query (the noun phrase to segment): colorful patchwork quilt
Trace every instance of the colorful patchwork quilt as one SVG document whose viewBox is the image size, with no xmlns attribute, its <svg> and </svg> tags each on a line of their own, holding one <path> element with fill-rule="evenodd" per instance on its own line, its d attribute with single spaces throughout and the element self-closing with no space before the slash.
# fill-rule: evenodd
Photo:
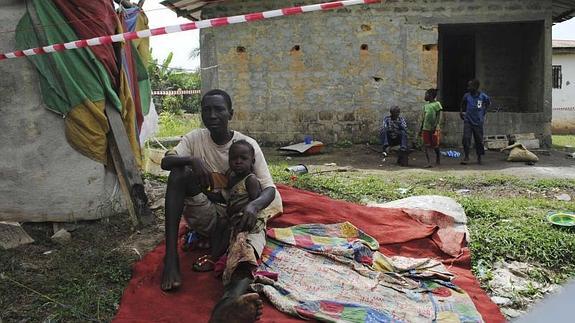
<svg viewBox="0 0 575 323">
<path fill-rule="evenodd" d="M 268 230 L 268 241 L 262 255 L 262 263 L 258 270 L 264 272 L 277 273 L 278 281 L 254 284 L 254 288 L 265 295 L 279 310 L 298 317 L 328 322 L 482 322 L 482 318 L 469 296 L 451 282 L 453 275 L 438 261 L 431 259 L 418 259 L 403 257 L 388 257 L 380 253 L 377 241 L 348 222 L 336 224 L 307 224 Z"/>
</svg>

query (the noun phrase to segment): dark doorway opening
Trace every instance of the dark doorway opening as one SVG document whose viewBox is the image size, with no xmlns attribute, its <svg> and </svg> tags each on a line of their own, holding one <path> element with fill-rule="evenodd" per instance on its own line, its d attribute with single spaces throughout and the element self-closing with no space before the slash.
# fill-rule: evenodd
<svg viewBox="0 0 575 323">
<path fill-rule="evenodd" d="M 467 82 L 475 77 L 476 73 L 475 42 L 475 31 L 463 30 L 456 25 L 439 25 L 439 42 L 442 66 L 441 67 L 441 98 L 445 111 L 459 111 L 460 103 L 463 96 L 467 89 Z"/>
<path fill-rule="evenodd" d="M 545 86 L 545 71 L 551 68 L 545 65 L 545 27 L 543 21 L 527 21 L 523 22 L 488 23 L 480 24 L 445 24 L 439 25 L 439 97 L 446 111 L 459 111 L 462 97 L 466 91 L 468 80 L 476 78 L 481 82 L 480 90 L 490 95 L 492 101 L 491 110 L 505 112 L 526 112 L 530 113 L 543 111 Z"/>
</svg>

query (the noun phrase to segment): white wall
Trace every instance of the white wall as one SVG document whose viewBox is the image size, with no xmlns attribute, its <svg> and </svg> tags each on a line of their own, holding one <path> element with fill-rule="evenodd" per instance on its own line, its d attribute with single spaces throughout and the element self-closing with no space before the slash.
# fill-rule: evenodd
<svg viewBox="0 0 575 323">
<path fill-rule="evenodd" d="M 562 65 L 562 89 L 552 89 L 553 110 L 552 119 L 553 133 L 575 133 L 575 52 L 568 54 L 553 54 L 553 65 Z"/>
</svg>

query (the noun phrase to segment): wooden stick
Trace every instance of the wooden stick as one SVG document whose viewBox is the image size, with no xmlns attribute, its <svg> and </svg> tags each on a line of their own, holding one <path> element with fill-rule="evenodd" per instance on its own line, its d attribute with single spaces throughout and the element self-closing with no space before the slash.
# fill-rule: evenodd
<svg viewBox="0 0 575 323">
<path fill-rule="evenodd" d="M 136 163 L 129 140 L 126 133 L 120 113 L 110 104 L 106 103 L 105 109 L 111 131 L 108 136 L 109 151 L 111 155 L 119 182 L 127 202 L 128 210 L 131 219 L 135 227 L 151 223 L 153 217 L 152 213 L 147 204 L 148 200 L 144 188 L 143 182 L 138 169 Z"/>
</svg>

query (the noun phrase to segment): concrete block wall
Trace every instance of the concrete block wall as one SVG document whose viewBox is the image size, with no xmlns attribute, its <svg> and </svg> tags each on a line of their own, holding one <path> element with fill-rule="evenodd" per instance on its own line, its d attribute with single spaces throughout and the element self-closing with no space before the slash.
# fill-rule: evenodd
<svg viewBox="0 0 575 323">
<path fill-rule="evenodd" d="M 229 91 L 233 98 L 236 112 L 232 127 L 255 137 L 260 141 L 279 143 L 302 140 L 305 134 L 328 143 L 344 140 L 362 142 L 374 140 L 383 116 L 393 104 L 399 105 L 415 133 L 425 89 L 437 86 L 438 52 L 438 24 L 459 23 L 484 23 L 530 21 L 543 21 L 545 30 L 540 51 L 544 62 L 550 61 L 550 51 L 543 50 L 550 40 L 551 12 L 551 1 L 491 0 L 389 0 L 379 4 L 344 8 L 329 12 L 311 13 L 201 31 L 202 68 L 203 89 L 220 88 Z M 297 5 L 316 3 L 321 1 L 242 0 L 211 5 L 203 10 L 204 18 L 208 18 L 268 10 Z M 543 132 L 544 125 L 550 122 L 550 85 L 548 90 L 543 90 L 538 94 L 539 100 L 532 112 L 543 113 L 542 123 L 526 127 L 535 127 L 529 132 Z M 447 142 L 458 142 L 456 131 L 448 131 Z M 493 82 L 485 90 L 495 89 L 500 84 Z M 518 105 L 516 95 L 510 98 Z"/>
</svg>

